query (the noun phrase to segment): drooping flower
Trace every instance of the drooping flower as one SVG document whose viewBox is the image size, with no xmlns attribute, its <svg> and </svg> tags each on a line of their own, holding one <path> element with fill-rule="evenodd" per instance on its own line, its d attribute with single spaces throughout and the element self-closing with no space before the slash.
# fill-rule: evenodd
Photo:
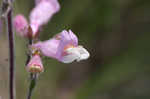
<svg viewBox="0 0 150 99">
<path fill-rule="evenodd" d="M 27 71 L 31 73 L 40 73 L 44 71 L 44 69 L 40 56 L 37 54 L 35 54 L 35 56 L 34 54 L 29 62 L 26 67 Z"/>
<path fill-rule="evenodd" d="M 26 19 L 22 14 L 19 14 L 14 18 L 13 23 L 18 35 L 23 36 L 21 37 L 26 37 L 28 32 L 28 23 Z"/>
<path fill-rule="evenodd" d="M 53 58 L 54 58 L 64 63 L 70 63 L 76 60 L 77 61 L 84 60 L 88 58 L 90 56 L 88 51 L 84 48 L 82 46 L 78 45 L 78 39 L 74 33 L 70 30 L 69 31 L 63 30 L 62 32 L 56 35 L 56 36 L 49 40 L 43 42 L 39 42 L 37 43 L 32 45 L 32 47 L 39 49 L 43 55 Z"/>
<path fill-rule="evenodd" d="M 57 0 L 39 0 L 36 2 L 38 2 L 35 8 L 31 11 L 30 18 L 30 25 L 33 30 L 33 33 L 36 33 L 38 31 L 39 27 L 43 25 L 48 23 L 48 22 L 55 13 L 59 11 L 60 7 L 60 6 Z"/>
</svg>

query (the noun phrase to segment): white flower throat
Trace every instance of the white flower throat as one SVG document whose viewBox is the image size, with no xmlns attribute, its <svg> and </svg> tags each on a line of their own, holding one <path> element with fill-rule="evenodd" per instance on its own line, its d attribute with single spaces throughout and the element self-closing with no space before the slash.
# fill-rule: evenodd
<svg viewBox="0 0 150 99">
<path fill-rule="evenodd" d="M 64 56 L 62 61 L 65 63 L 70 63 L 76 60 L 78 62 L 82 60 L 84 60 L 88 59 L 90 55 L 88 51 L 84 48 L 82 46 L 79 46 L 75 47 L 70 47 L 65 50 L 65 52 L 68 54 Z"/>
</svg>

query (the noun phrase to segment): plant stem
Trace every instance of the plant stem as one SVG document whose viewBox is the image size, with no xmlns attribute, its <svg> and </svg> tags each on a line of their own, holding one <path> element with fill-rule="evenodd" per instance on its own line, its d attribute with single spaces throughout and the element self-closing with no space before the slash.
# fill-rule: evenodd
<svg viewBox="0 0 150 99">
<path fill-rule="evenodd" d="M 10 99 L 15 99 L 15 74 L 14 76 L 15 68 L 15 60 L 14 45 L 14 35 L 12 23 L 12 12 L 13 14 L 12 7 L 8 12 L 7 17 L 6 15 L 7 21 L 6 19 L 7 25 L 8 34 L 9 44 L 9 66 L 10 64 L 9 69 L 9 91 Z"/>
<path fill-rule="evenodd" d="M 32 74 L 29 76 L 31 76 L 31 80 L 28 93 L 27 98 L 27 99 L 31 99 L 32 93 L 36 85 L 37 75 L 38 74 L 34 74 L 30 73 Z"/>
<path fill-rule="evenodd" d="M 30 56 L 29 52 L 27 52 L 27 59 L 25 65 L 26 65 L 26 67 L 29 62 L 31 58 L 31 54 Z M 28 39 L 28 43 L 27 48 L 28 46 L 28 45 L 32 45 L 33 40 L 30 38 Z"/>
</svg>

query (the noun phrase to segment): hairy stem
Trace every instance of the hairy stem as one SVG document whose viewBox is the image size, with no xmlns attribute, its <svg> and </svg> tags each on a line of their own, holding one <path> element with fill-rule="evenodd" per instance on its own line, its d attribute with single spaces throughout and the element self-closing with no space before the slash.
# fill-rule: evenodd
<svg viewBox="0 0 150 99">
<path fill-rule="evenodd" d="M 12 6 L 11 8 L 8 12 L 6 16 L 7 21 L 6 19 L 7 25 L 8 34 L 9 44 L 9 66 L 10 64 L 9 69 L 9 91 L 10 99 L 15 99 L 15 74 L 14 76 L 15 72 L 14 74 L 15 70 L 15 60 L 14 45 L 14 35 L 12 23 L 12 15 L 13 11 L 12 10 Z"/>
</svg>

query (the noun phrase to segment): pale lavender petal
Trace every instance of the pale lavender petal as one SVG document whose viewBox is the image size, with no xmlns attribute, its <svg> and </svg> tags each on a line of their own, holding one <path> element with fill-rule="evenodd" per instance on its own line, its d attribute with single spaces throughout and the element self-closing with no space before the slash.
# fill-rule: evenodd
<svg viewBox="0 0 150 99">
<path fill-rule="evenodd" d="M 64 30 L 59 34 L 62 42 L 66 44 L 70 42 L 71 40 L 70 36 L 68 32 L 69 31 Z"/>
<path fill-rule="evenodd" d="M 44 24 L 48 23 L 48 22 L 51 18 L 53 15 L 54 14 L 58 11 L 58 8 L 54 7 L 57 5 L 53 3 L 55 1 L 52 0 L 51 2 L 44 0 L 46 1 L 42 1 L 31 11 L 30 18 L 30 24 L 33 25 L 36 23 L 37 25 L 38 23 L 38 26 L 44 25 Z M 58 2 L 57 3 L 59 6 Z"/>
<path fill-rule="evenodd" d="M 48 1 L 52 4 L 56 12 L 58 12 L 60 9 L 60 5 L 58 1 L 59 0 L 46 0 Z"/>
<path fill-rule="evenodd" d="M 26 19 L 23 15 L 20 14 L 18 15 L 14 18 L 13 23 L 18 35 L 23 36 L 27 36 L 27 31 L 28 23 Z"/>
<path fill-rule="evenodd" d="M 59 5 L 58 0 L 35 0 L 35 4 L 37 5 L 43 1 L 45 1 L 51 3 L 56 11 L 57 13 L 60 9 L 60 3 Z"/>
<path fill-rule="evenodd" d="M 69 32 L 65 30 L 64 30 L 60 33 L 61 37 L 61 39 L 58 49 L 60 50 L 57 52 L 57 56 L 60 61 L 63 61 L 63 56 L 64 58 L 63 53 L 65 52 L 64 49 L 67 45 L 71 45 L 76 46 L 78 45 L 78 39 L 74 33 L 70 30 L 69 31 Z"/>
<path fill-rule="evenodd" d="M 36 23 L 37 24 L 40 26 L 47 23 L 49 19 L 50 19 L 54 12 L 52 7 L 50 3 L 46 2 L 42 2 L 36 6 L 31 12 L 30 17 L 30 24 L 33 25 Z"/>
<path fill-rule="evenodd" d="M 43 42 L 39 42 L 35 44 L 32 45 L 32 47 L 38 48 L 44 56 L 53 57 L 51 58 L 56 58 L 56 53 L 58 49 L 59 40 L 53 39 L 51 39 Z"/>
<path fill-rule="evenodd" d="M 69 34 L 71 39 L 74 46 L 77 46 L 78 44 L 78 39 L 76 35 L 70 30 L 69 29 Z"/>
<path fill-rule="evenodd" d="M 77 46 L 78 44 L 78 39 L 76 35 L 70 30 L 69 31 L 63 30 L 61 34 L 62 39 L 63 39 L 67 42 L 68 42 L 74 46 Z"/>
<path fill-rule="evenodd" d="M 60 34 L 61 39 L 59 44 L 57 54 L 56 55 L 60 61 L 62 58 L 62 56 L 61 58 L 63 51 L 64 53 L 64 47 L 69 44 L 71 40 L 69 34 L 68 36 L 68 32 L 65 30 L 63 30 Z"/>
</svg>

